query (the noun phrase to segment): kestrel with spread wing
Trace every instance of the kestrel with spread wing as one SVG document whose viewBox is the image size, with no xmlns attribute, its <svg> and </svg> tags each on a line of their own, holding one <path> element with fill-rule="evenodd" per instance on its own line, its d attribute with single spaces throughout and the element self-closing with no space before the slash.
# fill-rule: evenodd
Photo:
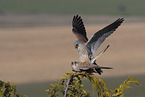
<svg viewBox="0 0 145 97">
<path fill-rule="evenodd" d="M 109 45 L 97 55 L 98 56 L 93 57 L 93 54 L 95 54 L 100 45 L 104 42 L 104 40 L 116 30 L 121 24 L 124 20 L 124 18 L 120 18 L 116 20 L 116 21 L 100 30 L 93 35 L 90 39 L 88 39 L 86 34 L 86 30 L 84 26 L 83 22 L 81 18 L 82 17 L 77 15 L 73 17 L 72 26 L 73 28 L 72 29 L 73 33 L 77 39 L 74 44 L 75 48 L 77 49 L 79 54 L 79 58 L 80 62 L 72 62 L 72 69 L 75 71 L 86 71 L 90 73 L 95 72 L 99 73 L 101 76 L 102 70 L 100 69 L 112 69 L 108 67 L 99 67 L 96 63 L 96 59 L 106 51 L 109 46 Z"/>
</svg>

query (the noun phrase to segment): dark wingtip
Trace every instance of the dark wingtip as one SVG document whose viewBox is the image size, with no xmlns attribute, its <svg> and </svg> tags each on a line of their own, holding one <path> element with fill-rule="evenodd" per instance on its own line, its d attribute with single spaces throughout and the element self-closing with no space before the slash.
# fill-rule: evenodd
<svg viewBox="0 0 145 97">
<path fill-rule="evenodd" d="M 125 19 L 123 18 L 118 18 L 115 22 L 110 25 L 109 26 L 113 28 L 115 30 L 122 24 Z"/>
<path fill-rule="evenodd" d="M 86 40 L 88 40 L 85 27 L 84 26 L 83 20 L 82 20 L 81 16 L 80 16 L 77 14 L 78 15 L 74 15 L 72 22 L 72 26 L 73 26 L 72 30 L 74 33 L 78 33 L 85 37 Z"/>
<path fill-rule="evenodd" d="M 118 18 L 116 22 L 118 22 L 122 23 L 125 19 L 123 18 L 119 18 L 119 20 Z"/>
<path fill-rule="evenodd" d="M 109 45 L 108 44 L 106 48 L 105 48 L 103 52 L 104 52 L 111 46 Z"/>
<path fill-rule="evenodd" d="M 73 21 L 74 23 L 77 19 L 81 19 L 81 15 L 80 17 L 77 13 L 77 15 L 74 15 L 73 17 Z"/>
<path fill-rule="evenodd" d="M 108 44 L 105 51 L 111 46 L 109 45 Z"/>
<path fill-rule="evenodd" d="M 77 14 L 75 15 L 73 16 L 75 17 L 81 17 Z"/>
</svg>

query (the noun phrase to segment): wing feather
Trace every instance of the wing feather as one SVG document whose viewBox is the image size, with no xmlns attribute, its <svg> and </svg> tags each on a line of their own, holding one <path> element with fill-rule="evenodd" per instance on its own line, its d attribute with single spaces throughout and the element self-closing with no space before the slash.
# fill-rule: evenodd
<svg viewBox="0 0 145 97">
<path fill-rule="evenodd" d="M 86 33 L 86 32 L 83 22 L 81 18 L 82 17 L 77 15 L 73 17 L 72 26 L 73 26 L 72 30 L 77 39 L 82 41 L 86 43 L 88 40 Z"/>
<path fill-rule="evenodd" d="M 105 27 L 97 32 L 90 38 L 86 44 L 89 50 L 91 50 L 91 51 L 93 54 L 96 53 L 96 52 L 99 47 L 107 37 L 111 35 L 121 24 L 124 20 L 124 18 L 120 18 L 116 20 L 116 21 L 109 25 Z"/>
</svg>

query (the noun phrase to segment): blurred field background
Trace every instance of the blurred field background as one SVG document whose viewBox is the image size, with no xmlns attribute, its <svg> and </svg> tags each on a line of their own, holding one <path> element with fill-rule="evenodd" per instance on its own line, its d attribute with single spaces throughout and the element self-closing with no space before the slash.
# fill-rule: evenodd
<svg viewBox="0 0 145 97">
<path fill-rule="evenodd" d="M 73 15 L 78 14 L 82 16 L 87 32 L 89 39 L 93 33 L 94 33 L 105 26 L 113 22 L 120 17 L 125 17 L 125 22 L 117 30 L 114 34 L 113 34 L 102 44 L 97 53 L 109 44 L 111 45 L 107 52 L 98 59 L 97 63 L 101 66 L 109 66 L 115 68 L 112 70 L 104 70 L 104 72 L 101 76 L 97 75 L 100 78 L 104 79 L 110 88 L 113 89 L 123 82 L 129 76 L 135 77 L 145 86 L 145 32 L 145 11 L 144 13 L 145 5 L 145 1 L 143 0 L 101 0 L 75 0 L 71 1 L 67 0 L 62 0 L 60 1 L 54 0 L 2 0 L 0 2 L 0 80 L 10 81 L 16 84 L 18 91 L 31 97 L 47 97 L 46 89 L 50 88 L 50 83 L 55 81 L 59 79 L 65 73 L 71 71 L 70 62 L 78 60 L 78 55 L 77 50 L 74 49 L 73 44 L 75 40 L 76 40 L 71 31 L 71 23 Z M 131 89 L 126 92 L 126 97 L 144 97 L 145 93 L 144 94 L 145 88 L 143 87 L 137 87 L 133 85 L 136 88 Z M 90 87 L 84 87 L 90 91 L 91 91 L 91 87 L 88 81 L 84 81 L 85 85 Z"/>
</svg>

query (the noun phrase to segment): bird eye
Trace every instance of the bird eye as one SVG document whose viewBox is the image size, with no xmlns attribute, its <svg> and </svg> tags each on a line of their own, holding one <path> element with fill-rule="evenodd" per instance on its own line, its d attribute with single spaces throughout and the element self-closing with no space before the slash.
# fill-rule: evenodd
<svg viewBox="0 0 145 97">
<path fill-rule="evenodd" d="M 78 44 L 77 45 L 76 43 L 75 48 L 78 48 Z"/>
</svg>

